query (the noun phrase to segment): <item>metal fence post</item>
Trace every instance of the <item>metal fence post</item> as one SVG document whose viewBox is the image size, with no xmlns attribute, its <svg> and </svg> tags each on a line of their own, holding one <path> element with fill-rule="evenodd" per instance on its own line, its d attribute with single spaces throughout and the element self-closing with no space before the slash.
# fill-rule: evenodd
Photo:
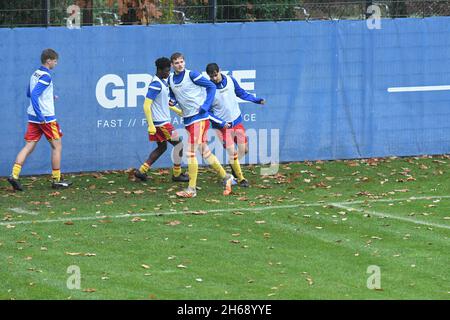
<svg viewBox="0 0 450 320">
<path fill-rule="evenodd" d="M 50 25 L 51 14 L 50 9 L 50 0 L 47 0 L 46 3 L 46 24 L 48 28 Z"/>
<path fill-rule="evenodd" d="M 217 15 L 217 0 L 209 0 L 209 21 L 213 22 L 211 23 L 216 23 Z"/>
</svg>

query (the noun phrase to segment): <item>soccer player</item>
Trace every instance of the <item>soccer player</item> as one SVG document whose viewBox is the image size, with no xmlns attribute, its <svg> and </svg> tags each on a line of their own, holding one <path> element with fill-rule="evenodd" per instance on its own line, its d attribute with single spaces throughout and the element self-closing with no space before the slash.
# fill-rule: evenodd
<svg viewBox="0 0 450 320">
<path fill-rule="evenodd" d="M 152 164 L 166 151 L 168 141 L 174 148 L 174 164 L 172 177 L 172 181 L 177 182 L 185 182 L 189 181 L 189 177 L 185 173 L 181 173 L 181 161 L 183 150 L 183 146 L 181 140 L 171 122 L 169 106 L 169 88 L 166 81 L 170 74 L 171 62 L 167 57 L 161 57 L 155 61 L 156 69 L 156 74 L 149 86 L 143 108 L 144 110 L 148 125 L 149 140 L 157 142 L 157 148 L 153 150 L 146 161 L 141 166 L 139 170 L 135 170 L 134 175 L 142 181 L 146 181 L 148 177 L 147 174 Z M 177 155 L 176 151 L 180 152 Z"/>
<path fill-rule="evenodd" d="M 218 117 L 231 124 L 230 128 L 224 127 L 220 127 L 216 122 L 212 122 L 212 126 L 216 131 L 217 135 L 222 142 L 229 156 L 229 161 L 232 168 L 233 174 L 237 179 L 239 187 L 248 187 L 249 185 L 242 172 L 239 161 L 241 157 L 248 153 L 248 141 L 242 121 L 242 117 L 237 98 L 255 103 L 265 105 L 265 100 L 261 98 L 257 98 L 250 94 L 240 87 L 235 78 L 231 76 L 222 74 L 219 67 L 216 63 L 209 63 L 206 68 L 206 72 L 217 88 L 211 111 L 213 115 Z M 237 143 L 237 150 L 234 148 Z"/>
<path fill-rule="evenodd" d="M 45 135 L 51 146 L 52 184 L 52 188 L 64 188 L 68 187 L 73 183 L 61 179 L 61 173 L 60 168 L 62 145 L 61 138 L 63 135 L 61 131 L 55 115 L 54 104 L 53 84 L 50 71 L 55 68 L 58 62 L 58 54 L 52 49 L 45 49 L 41 55 L 41 60 L 42 66 L 34 72 L 30 79 L 27 95 L 30 99 L 30 103 L 27 110 L 28 118 L 28 125 L 25 137 L 25 145 L 17 156 L 12 171 L 11 177 L 8 178 L 8 182 L 13 186 L 14 190 L 23 191 L 23 187 L 19 181 L 19 176 L 23 165 L 28 156 L 33 152 L 42 135 Z"/>
<path fill-rule="evenodd" d="M 171 57 L 171 61 L 174 72 L 169 78 L 169 83 L 171 95 L 172 105 L 178 104 L 182 110 L 175 108 L 171 108 L 182 114 L 185 127 L 189 134 L 188 149 L 187 153 L 189 178 L 189 187 L 183 191 L 177 192 L 178 196 L 187 198 L 196 197 L 196 189 L 198 169 L 198 162 L 196 156 L 196 151 L 200 150 L 202 156 L 207 162 L 218 174 L 223 179 L 225 186 L 224 195 L 230 194 L 233 177 L 230 173 L 228 175 L 214 154 L 212 154 L 207 144 L 207 133 L 209 126 L 210 115 L 209 111 L 215 95 L 216 87 L 213 83 L 205 78 L 198 72 L 185 69 L 185 63 L 184 56 L 180 53 L 174 53 Z M 227 123 L 214 117 L 212 121 L 219 122 L 223 127 Z"/>
</svg>

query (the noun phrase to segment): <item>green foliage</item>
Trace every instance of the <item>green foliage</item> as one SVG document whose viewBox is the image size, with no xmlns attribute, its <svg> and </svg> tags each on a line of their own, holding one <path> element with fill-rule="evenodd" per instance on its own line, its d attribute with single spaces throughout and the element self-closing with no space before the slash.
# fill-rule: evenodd
<svg viewBox="0 0 450 320">
<path fill-rule="evenodd" d="M 243 2 L 235 0 L 217 0 L 218 8 L 217 16 L 219 20 L 230 21 L 239 21 L 272 20 L 287 20 L 295 18 L 295 12 L 294 8 L 299 2 L 295 0 L 272 1 L 264 0 L 252 0 Z"/>
<path fill-rule="evenodd" d="M 162 14 L 161 22 L 166 23 L 172 23 L 172 22 L 174 18 L 173 9 L 174 11 L 174 1 L 172 0 L 161 0 Z"/>
<path fill-rule="evenodd" d="M 42 0 L 16 0 L 14 1 L 0 1 L 0 26 L 7 26 L 11 27 L 18 26 L 40 26 L 45 25 L 45 14 L 42 8 Z"/>
</svg>

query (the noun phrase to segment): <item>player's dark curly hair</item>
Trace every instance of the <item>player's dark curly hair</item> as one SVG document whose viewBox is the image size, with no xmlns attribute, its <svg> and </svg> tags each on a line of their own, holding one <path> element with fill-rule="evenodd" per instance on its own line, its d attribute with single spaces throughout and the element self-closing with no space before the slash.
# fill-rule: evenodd
<svg viewBox="0 0 450 320">
<path fill-rule="evenodd" d="M 171 66 L 171 61 L 166 57 L 160 57 L 162 58 L 158 58 L 155 62 L 155 65 L 158 70 L 162 70 L 166 68 L 170 68 Z"/>
<path fill-rule="evenodd" d="M 206 73 L 209 75 L 213 74 L 215 72 L 219 72 L 219 65 L 218 67 L 217 63 L 209 63 L 206 67 Z"/>
</svg>

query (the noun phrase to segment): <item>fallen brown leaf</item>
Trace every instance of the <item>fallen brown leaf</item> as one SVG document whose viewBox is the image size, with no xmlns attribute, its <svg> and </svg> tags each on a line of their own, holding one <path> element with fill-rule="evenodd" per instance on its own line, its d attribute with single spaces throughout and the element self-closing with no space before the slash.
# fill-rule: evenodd
<svg viewBox="0 0 450 320">
<path fill-rule="evenodd" d="M 181 224 L 181 222 L 177 220 L 173 220 L 175 221 L 171 221 L 167 223 L 166 224 L 166 225 L 173 226 L 175 226 Z"/>
<path fill-rule="evenodd" d="M 209 212 L 202 210 L 198 210 L 200 211 L 193 211 L 192 214 L 195 215 L 205 215 Z"/>
</svg>

